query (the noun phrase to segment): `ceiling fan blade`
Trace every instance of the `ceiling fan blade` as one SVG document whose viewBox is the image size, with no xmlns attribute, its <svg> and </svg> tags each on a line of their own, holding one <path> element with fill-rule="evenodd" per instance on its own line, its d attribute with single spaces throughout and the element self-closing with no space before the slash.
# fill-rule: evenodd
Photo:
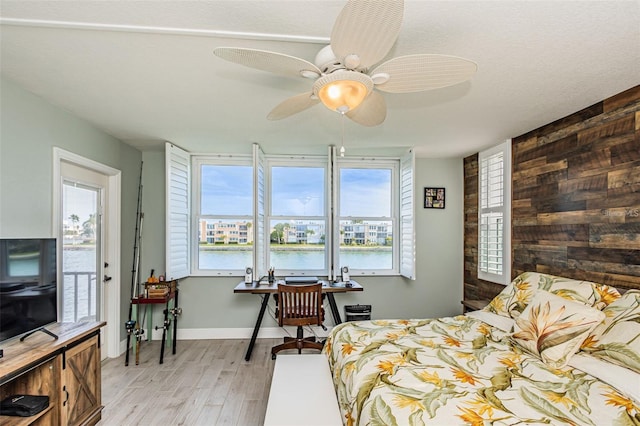
<svg viewBox="0 0 640 426">
<path fill-rule="evenodd" d="M 331 47 L 337 58 L 343 62 L 346 56 L 354 54 L 360 58 L 359 68 L 366 68 L 380 61 L 386 56 L 398 37 L 402 21 L 404 6 L 404 0 L 349 0 L 339 15 L 334 25 L 331 35 Z"/>
<path fill-rule="evenodd" d="M 300 112 L 313 106 L 320 102 L 319 99 L 313 96 L 313 92 L 308 92 L 291 97 L 285 100 L 279 104 L 268 114 L 267 118 L 270 120 L 278 120 L 283 119 Z"/>
<path fill-rule="evenodd" d="M 387 82 L 374 86 L 379 90 L 392 93 L 403 93 L 416 92 L 435 89 L 449 86 L 463 82 L 471 78 L 477 70 L 477 64 L 469 60 L 453 56 L 433 54 L 417 54 L 394 58 L 376 67 L 369 75 L 376 81 L 375 75 L 386 74 L 390 77 Z"/>
<path fill-rule="evenodd" d="M 385 121 L 387 109 L 385 99 L 380 93 L 373 91 L 362 103 L 360 106 L 346 113 L 347 117 L 359 124 L 370 127 L 378 125 Z"/>
<path fill-rule="evenodd" d="M 283 54 L 268 51 L 253 49 L 229 47 L 221 47 L 214 49 L 214 54 L 223 59 L 249 67 L 282 75 L 289 77 L 299 77 L 316 78 L 320 76 L 321 72 L 314 64 L 303 59 Z M 311 73 L 305 76 L 304 72 Z"/>
</svg>

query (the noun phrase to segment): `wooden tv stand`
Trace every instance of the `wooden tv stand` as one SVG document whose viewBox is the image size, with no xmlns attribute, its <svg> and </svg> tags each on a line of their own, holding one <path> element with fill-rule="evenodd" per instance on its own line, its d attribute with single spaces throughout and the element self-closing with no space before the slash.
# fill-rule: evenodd
<svg viewBox="0 0 640 426">
<path fill-rule="evenodd" d="M 0 400 L 15 394 L 48 395 L 50 403 L 47 409 L 31 417 L 0 416 L 0 424 L 8 426 L 21 425 L 94 425 L 101 419 L 101 398 L 100 328 L 107 323 L 101 322 L 84 322 L 80 323 L 56 323 L 45 328 L 59 337 L 55 339 L 46 334 L 39 332 L 22 341 L 17 338 L 0 344 L 5 354 L 0 360 Z"/>
</svg>

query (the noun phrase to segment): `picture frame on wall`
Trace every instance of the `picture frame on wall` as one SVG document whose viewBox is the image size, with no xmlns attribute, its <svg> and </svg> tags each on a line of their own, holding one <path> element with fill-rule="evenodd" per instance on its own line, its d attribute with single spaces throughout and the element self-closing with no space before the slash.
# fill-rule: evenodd
<svg viewBox="0 0 640 426">
<path fill-rule="evenodd" d="M 445 209 L 445 188 L 439 187 L 424 187 L 424 208 Z"/>
</svg>

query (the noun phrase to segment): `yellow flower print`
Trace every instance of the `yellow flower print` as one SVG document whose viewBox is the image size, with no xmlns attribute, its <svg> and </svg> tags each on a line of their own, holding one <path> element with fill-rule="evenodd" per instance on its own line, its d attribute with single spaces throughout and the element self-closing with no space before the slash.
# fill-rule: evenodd
<svg viewBox="0 0 640 426">
<path fill-rule="evenodd" d="M 480 415 L 471 409 L 466 408 L 462 407 L 457 407 L 463 414 L 456 415 L 461 418 L 466 424 L 473 426 L 484 426 L 486 420 Z"/>
<path fill-rule="evenodd" d="M 385 337 L 390 340 L 394 340 L 398 339 L 403 336 L 407 335 L 407 331 L 406 330 L 402 330 L 402 331 L 393 332 L 389 333 L 386 334 Z"/>
<path fill-rule="evenodd" d="M 397 320 L 397 324 L 401 325 L 405 325 L 405 326 L 410 324 L 412 322 L 409 320 Z"/>
<path fill-rule="evenodd" d="M 589 335 L 581 345 L 581 349 L 591 348 L 595 348 L 598 344 L 598 339 L 593 335 Z"/>
<path fill-rule="evenodd" d="M 504 300 L 498 297 L 495 297 L 489 304 L 490 307 L 496 312 L 504 311 L 505 309 Z"/>
<path fill-rule="evenodd" d="M 356 368 L 356 363 L 354 362 L 348 362 L 343 369 L 344 370 L 344 374 L 348 376 L 348 375 L 352 375 Z"/>
<path fill-rule="evenodd" d="M 454 377 L 458 379 L 464 383 L 468 383 L 472 385 L 475 385 L 475 380 L 472 376 L 461 370 L 457 368 L 451 368 L 451 370 L 454 374 Z"/>
<path fill-rule="evenodd" d="M 461 345 L 460 341 L 454 338 L 449 336 L 444 336 L 446 337 L 443 337 L 445 343 L 450 346 L 460 347 Z"/>
<path fill-rule="evenodd" d="M 543 391 L 543 393 L 548 400 L 556 404 L 563 404 L 567 408 L 571 408 L 569 407 L 578 405 L 570 398 L 566 396 L 566 392 L 559 393 L 549 390 L 547 391 Z"/>
<path fill-rule="evenodd" d="M 430 348 L 435 348 L 436 346 L 435 342 L 434 342 L 431 340 L 420 340 L 419 343 L 421 345 Z"/>
<path fill-rule="evenodd" d="M 346 343 L 342 345 L 342 347 L 341 352 L 343 356 L 351 354 L 355 349 L 356 351 L 356 347 L 350 343 Z"/>
<path fill-rule="evenodd" d="M 444 384 L 443 380 L 440 378 L 437 372 L 435 372 L 431 374 L 427 371 L 422 371 L 416 375 L 425 382 L 433 384 L 438 388 L 442 388 Z"/>
<path fill-rule="evenodd" d="M 462 359 L 475 359 L 475 357 L 473 353 L 470 353 L 457 351 L 455 354 L 456 357 Z"/>
<path fill-rule="evenodd" d="M 482 334 L 486 336 L 489 336 L 491 333 L 491 329 L 489 325 L 484 323 L 482 323 L 477 327 L 477 331 Z"/>
<path fill-rule="evenodd" d="M 515 293 L 515 295 L 516 301 L 522 304 L 526 304 L 533 296 L 532 292 L 529 290 L 520 290 Z"/>
<path fill-rule="evenodd" d="M 327 339 L 325 342 L 324 348 L 323 349 L 325 353 L 330 354 L 331 354 L 332 344 L 332 343 L 331 339 Z"/>
<path fill-rule="evenodd" d="M 405 355 L 401 354 L 397 354 L 390 359 L 390 362 L 392 362 L 396 365 L 403 365 L 407 363 L 407 359 L 406 359 Z"/>
<path fill-rule="evenodd" d="M 411 412 L 419 410 L 426 410 L 420 399 L 415 398 L 405 395 L 399 394 L 393 397 L 393 401 L 396 406 L 400 408 L 409 408 Z"/>
<path fill-rule="evenodd" d="M 629 415 L 631 415 L 633 410 L 638 411 L 638 407 L 636 407 L 632 400 L 631 400 L 615 391 L 616 390 L 611 390 L 603 394 L 603 396 L 608 397 L 605 404 L 610 405 L 624 407 Z"/>
<path fill-rule="evenodd" d="M 355 424 L 355 420 L 352 416 L 351 412 L 347 412 L 345 415 L 345 425 L 348 426 L 352 426 Z"/>
<path fill-rule="evenodd" d="M 619 293 L 608 286 L 605 285 L 601 286 L 597 286 L 595 289 L 599 296 L 601 302 L 602 302 L 607 306 L 620 297 Z"/>
<path fill-rule="evenodd" d="M 521 361 L 521 356 L 518 354 L 510 354 L 505 357 L 499 359 L 499 362 L 509 368 L 517 368 L 519 365 Z"/>
<path fill-rule="evenodd" d="M 522 282 L 516 283 L 515 282 L 514 287 L 518 290 L 522 291 L 526 291 L 531 289 L 531 286 L 529 282 L 525 281 L 520 281 Z"/>
<path fill-rule="evenodd" d="M 489 404 L 487 400 L 478 396 L 477 396 L 472 400 L 468 402 L 475 407 L 475 411 L 480 415 L 487 413 L 490 419 L 493 415 L 493 407 Z"/>
<path fill-rule="evenodd" d="M 394 371 L 395 364 L 391 361 L 387 360 L 381 360 L 376 367 L 381 370 L 386 372 L 390 375 L 392 375 Z"/>
</svg>

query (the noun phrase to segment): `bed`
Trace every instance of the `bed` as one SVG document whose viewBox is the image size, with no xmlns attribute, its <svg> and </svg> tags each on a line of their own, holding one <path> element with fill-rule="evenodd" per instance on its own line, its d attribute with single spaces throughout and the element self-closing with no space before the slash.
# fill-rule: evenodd
<svg viewBox="0 0 640 426">
<path fill-rule="evenodd" d="M 630 290 L 622 295 L 615 288 L 538 273 L 524 273 L 516 278 L 483 310 L 452 317 L 432 319 L 380 320 L 342 323 L 333 329 L 325 343 L 324 351 L 328 359 L 344 425 L 440 425 L 463 424 L 482 425 L 553 424 L 600 425 L 640 425 L 640 290 Z"/>
</svg>

